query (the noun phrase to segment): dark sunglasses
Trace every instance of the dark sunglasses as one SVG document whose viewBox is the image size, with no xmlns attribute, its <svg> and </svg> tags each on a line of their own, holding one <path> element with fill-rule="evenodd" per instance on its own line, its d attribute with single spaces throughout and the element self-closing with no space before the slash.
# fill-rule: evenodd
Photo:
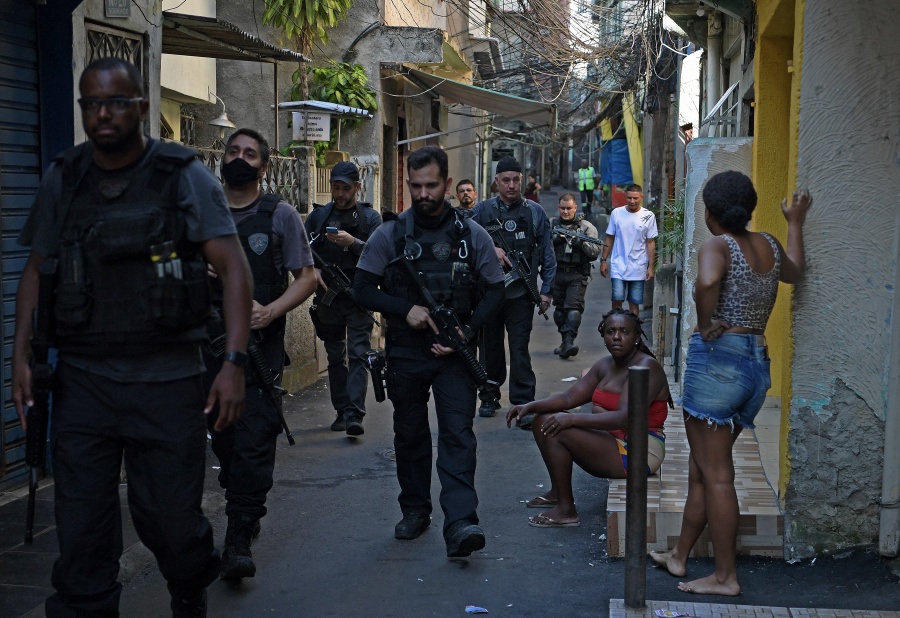
<svg viewBox="0 0 900 618">
<path fill-rule="evenodd" d="M 77 99 L 82 111 L 89 113 L 97 113 L 103 105 L 109 111 L 115 113 L 125 111 L 132 104 L 144 100 L 142 97 L 131 98 L 121 97 L 97 98 L 87 97 Z"/>
</svg>

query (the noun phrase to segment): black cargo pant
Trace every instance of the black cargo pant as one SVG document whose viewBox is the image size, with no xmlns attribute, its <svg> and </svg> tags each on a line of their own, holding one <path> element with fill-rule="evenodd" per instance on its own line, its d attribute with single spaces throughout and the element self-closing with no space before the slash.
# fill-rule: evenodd
<svg viewBox="0 0 900 618">
<path fill-rule="evenodd" d="M 585 309 L 585 294 L 590 275 L 584 274 L 584 267 L 580 266 L 574 267 L 559 264 L 553 283 L 552 293 L 554 306 L 560 309 L 577 311 L 582 314 Z"/>
<path fill-rule="evenodd" d="M 205 400 L 200 376 L 165 382 L 118 382 L 60 362 L 57 369 L 51 428 L 51 444 L 54 468 L 55 510 L 60 554 L 53 567 L 52 584 L 56 591 L 46 602 L 46 616 L 117 616 L 121 586 L 117 581 L 123 545 L 118 487 L 123 456 L 128 480 L 128 502 L 136 532 L 146 547 L 151 550 L 174 598 L 190 598 L 218 577 L 220 556 L 214 547 L 212 530 L 201 509 L 205 467 L 206 426 L 203 411 Z"/>
<path fill-rule="evenodd" d="M 535 306 L 526 295 L 513 298 L 507 298 L 499 310 L 487 319 L 482 330 L 482 357 L 489 379 L 501 386 L 507 378 L 505 340 L 508 335 L 509 347 L 509 399 L 512 404 L 524 404 L 535 400 L 536 378 L 532 367 L 529 349 Z M 488 393 L 482 392 L 481 399 L 489 401 L 492 397 Z M 499 386 L 492 393 L 499 399 Z"/>
<path fill-rule="evenodd" d="M 209 425 L 212 438 L 212 449 L 220 463 L 219 482 L 225 493 L 227 515 L 241 514 L 254 519 L 262 518 L 267 512 L 265 505 L 267 494 L 274 484 L 273 477 L 276 458 L 276 440 L 282 428 L 277 410 L 257 384 L 252 367 L 248 365 L 244 370 L 248 383 L 246 388 L 244 413 L 234 424 L 220 431 L 216 431 L 213 426 L 217 417 L 217 409 L 209 417 Z M 284 356 L 283 333 L 277 333 L 268 339 L 257 342 L 261 349 L 266 362 L 280 381 Z M 207 359 L 206 387 L 207 393 L 221 365 L 221 359 Z"/>
<path fill-rule="evenodd" d="M 437 472 L 441 485 L 440 504 L 444 514 L 444 535 L 454 522 L 462 520 L 476 524 L 478 499 L 474 485 L 476 462 L 476 438 L 473 431 L 476 397 L 474 381 L 459 358 L 454 355 L 428 359 L 395 358 L 389 349 L 387 373 L 388 395 L 394 407 L 394 440 L 398 480 L 401 488 L 399 503 L 403 514 L 431 514 L 432 442 L 428 410 L 429 390 L 434 393 L 438 427 Z"/>
<path fill-rule="evenodd" d="M 212 449 L 220 463 L 218 479 L 220 485 L 225 491 L 227 516 L 240 513 L 254 519 L 262 518 L 267 512 L 265 505 L 267 494 L 273 485 L 277 437 L 282 429 L 276 409 L 270 404 L 261 390 L 251 386 L 246 389 L 244 411 L 238 421 L 221 431 L 210 430 L 212 437 Z M 214 421 L 215 415 L 209 420 Z"/>
<path fill-rule="evenodd" d="M 323 341 L 327 356 L 330 394 L 332 404 L 336 412 L 347 414 L 365 415 L 365 403 L 369 374 L 366 362 L 366 354 L 371 347 L 371 336 L 373 320 L 366 312 L 355 307 L 349 307 L 343 313 L 320 304 L 318 307 L 320 326 L 317 334 Z"/>
</svg>

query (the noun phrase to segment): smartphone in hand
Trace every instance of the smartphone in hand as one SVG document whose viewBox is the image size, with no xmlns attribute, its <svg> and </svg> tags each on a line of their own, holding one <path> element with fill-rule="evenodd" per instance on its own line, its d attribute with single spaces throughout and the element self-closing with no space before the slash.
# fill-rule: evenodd
<svg viewBox="0 0 900 618">
<path fill-rule="evenodd" d="M 327 234 L 337 234 L 340 230 L 336 227 L 332 226 L 326 226 L 325 230 Z"/>
</svg>

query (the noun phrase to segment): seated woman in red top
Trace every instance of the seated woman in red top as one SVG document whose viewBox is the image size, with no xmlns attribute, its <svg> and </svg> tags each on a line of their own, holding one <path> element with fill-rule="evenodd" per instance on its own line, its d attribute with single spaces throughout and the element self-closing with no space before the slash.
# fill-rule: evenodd
<svg viewBox="0 0 900 618">
<path fill-rule="evenodd" d="M 580 381 L 563 393 L 523 405 L 512 406 L 507 414 L 507 425 L 529 414 L 537 414 L 532 423 L 532 431 L 551 478 L 550 490 L 525 504 L 530 508 L 549 508 L 548 512 L 529 518 L 529 524 L 536 527 L 579 526 L 580 520 L 575 506 L 571 483 L 573 462 L 593 476 L 604 478 L 625 478 L 627 465 L 627 439 L 628 411 L 627 392 L 628 366 L 649 367 L 649 398 L 648 475 L 655 473 L 659 468 L 665 455 L 665 436 L 663 428 L 671 398 L 664 370 L 642 340 L 641 322 L 635 315 L 623 309 L 614 309 L 604 316 L 599 328 L 610 355 L 597 361 Z M 577 414 L 569 411 L 589 402 L 594 404 L 592 414 Z"/>
</svg>

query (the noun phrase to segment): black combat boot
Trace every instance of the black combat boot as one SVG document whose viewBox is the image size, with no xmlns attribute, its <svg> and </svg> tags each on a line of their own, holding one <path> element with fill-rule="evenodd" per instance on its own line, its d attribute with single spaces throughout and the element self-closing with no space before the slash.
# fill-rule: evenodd
<svg viewBox="0 0 900 618">
<path fill-rule="evenodd" d="M 574 336 L 571 332 L 567 332 L 564 336 L 559 357 L 565 359 L 576 355 L 580 348 L 574 344 Z"/>
<path fill-rule="evenodd" d="M 207 618 L 207 594 L 205 588 L 202 592 L 184 598 L 172 599 L 170 606 L 172 611 L 173 618 Z"/>
<path fill-rule="evenodd" d="M 553 350 L 553 354 L 560 355 L 562 352 L 563 348 L 565 344 L 566 336 L 564 333 L 561 333 L 561 344 Z"/>
<path fill-rule="evenodd" d="M 574 341 L 577 336 L 582 318 L 582 314 L 576 310 L 569 310 L 566 318 L 566 322 L 561 331 L 563 335 L 563 342 L 559 353 L 557 354 L 562 358 L 568 358 L 576 355 L 579 350 L 578 346 L 574 345 Z"/>
<path fill-rule="evenodd" d="M 243 514 L 235 514 L 228 517 L 228 525 L 225 538 L 225 544 L 222 556 L 221 579 L 226 580 L 238 580 L 245 577 L 253 577 L 257 569 L 251 557 L 250 545 L 258 520 Z"/>
<path fill-rule="evenodd" d="M 567 313 L 564 309 L 556 308 L 553 314 L 553 319 L 562 338 L 563 343 L 565 340 L 565 333 L 562 331 L 566 323 Z M 564 347 L 562 343 L 558 347 L 553 350 L 553 354 L 559 355 Z"/>
</svg>

